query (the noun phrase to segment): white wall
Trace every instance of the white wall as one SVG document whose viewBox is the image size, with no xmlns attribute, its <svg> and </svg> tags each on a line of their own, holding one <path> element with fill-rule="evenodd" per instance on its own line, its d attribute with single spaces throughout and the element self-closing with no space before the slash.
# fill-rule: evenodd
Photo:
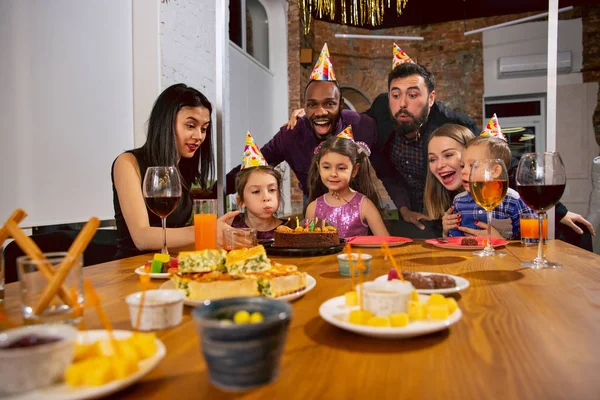
<svg viewBox="0 0 600 400">
<path fill-rule="evenodd" d="M 593 158 L 600 154 L 600 148 L 595 139 L 592 118 L 597 104 L 598 82 L 573 85 L 563 85 L 557 87 L 557 104 L 562 105 L 557 110 L 557 135 L 556 150 L 560 153 L 567 172 L 567 185 L 561 201 L 566 205 L 569 210 L 585 216 L 588 211 L 589 196 L 592 188 L 591 179 L 591 167 Z"/>
<path fill-rule="evenodd" d="M 546 92 L 546 76 L 537 77 L 498 79 L 498 57 L 539 54 L 547 54 L 548 30 L 548 25 L 546 21 L 526 23 L 483 32 L 484 88 L 484 97 L 514 95 Z M 571 20 L 560 20 L 558 31 L 558 51 L 571 51 L 573 65 L 571 74 L 559 74 L 557 80 L 557 85 L 574 84 L 582 83 L 582 76 L 580 72 L 582 67 L 582 21 L 580 18 Z"/>
<path fill-rule="evenodd" d="M 595 140 L 592 124 L 592 116 L 597 103 L 598 83 L 583 83 L 581 71 L 582 65 L 582 19 L 559 20 L 558 37 L 558 51 L 571 51 L 573 64 L 571 73 L 557 75 L 557 128 L 556 149 L 561 155 L 567 171 L 567 188 L 561 201 L 572 211 L 585 215 L 588 208 L 589 194 L 591 190 L 590 171 L 592 159 L 599 153 L 599 147 Z M 535 54 L 547 54 L 547 22 L 533 22 L 483 32 L 484 82 L 484 97 L 507 96 L 515 96 L 546 93 L 546 76 L 536 77 L 505 79 L 497 79 L 497 61 L 498 57 Z"/>
<path fill-rule="evenodd" d="M 40 0 L 1 0 L 0 5 L 0 132 L 2 139 L 0 150 L 0 184 L 3 194 L 0 204 L 0 218 L 5 218 L 18 206 L 30 214 L 23 226 L 35 226 L 87 220 L 94 215 L 102 219 L 112 219 L 114 215 L 110 175 L 111 163 L 120 152 L 133 147 L 132 72 L 132 1 L 106 0 L 101 2 L 65 0 L 46 1 Z"/>
</svg>

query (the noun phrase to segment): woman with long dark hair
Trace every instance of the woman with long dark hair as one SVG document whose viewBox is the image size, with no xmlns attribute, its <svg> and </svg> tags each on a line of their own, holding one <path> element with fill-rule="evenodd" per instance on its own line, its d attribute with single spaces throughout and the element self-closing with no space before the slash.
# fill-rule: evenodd
<svg viewBox="0 0 600 400">
<path fill-rule="evenodd" d="M 149 118 L 147 141 L 142 147 L 122 153 L 114 162 L 112 167 L 113 199 L 118 235 L 118 250 L 115 258 L 121 258 L 161 249 L 162 245 L 161 220 L 146 207 L 142 191 L 142 184 L 146 170 L 149 166 L 177 166 L 182 182 L 182 195 L 176 210 L 167 217 L 167 245 L 174 248 L 188 246 L 194 242 L 194 234 L 192 208 L 192 199 L 189 192 L 192 184 L 199 184 L 203 190 L 208 188 L 213 178 L 214 167 L 212 146 L 211 123 L 212 105 L 204 95 L 195 89 L 182 84 L 175 84 L 164 90 L 155 102 Z M 238 213 L 234 212 L 226 214 L 218 220 L 218 231 Z"/>
</svg>

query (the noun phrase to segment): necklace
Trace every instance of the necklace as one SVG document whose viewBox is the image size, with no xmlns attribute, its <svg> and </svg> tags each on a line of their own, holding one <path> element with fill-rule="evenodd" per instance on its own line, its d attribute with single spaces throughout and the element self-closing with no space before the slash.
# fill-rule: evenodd
<svg viewBox="0 0 600 400">
<path fill-rule="evenodd" d="M 348 203 L 348 200 L 340 196 L 339 191 L 333 191 L 331 192 L 330 192 L 332 197 L 337 200 L 339 201 L 341 200 L 347 203 Z"/>
</svg>

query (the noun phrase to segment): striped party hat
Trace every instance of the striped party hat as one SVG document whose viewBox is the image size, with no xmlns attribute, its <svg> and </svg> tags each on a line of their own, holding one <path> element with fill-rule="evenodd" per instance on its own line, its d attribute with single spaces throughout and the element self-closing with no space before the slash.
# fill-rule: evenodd
<svg viewBox="0 0 600 400">
<path fill-rule="evenodd" d="M 392 68 L 394 68 L 399 65 L 406 62 L 410 63 L 414 63 L 414 62 L 395 42 L 393 45 L 393 64 Z"/>
<path fill-rule="evenodd" d="M 260 166 L 264 166 L 268 165 L 260 150 L 256 144 L 250 132 L 248 130 L 246 137 L 245 147 L 244 150 L 241 169 L 242 169 Z"/>
<path fill-rule="evenodd" d="M 312 72 L 310 76 L 310 80 L 325 81 L 334 81 L 336 80 L 333 68 L 328 50 L 327 44 L 325 43 L 317 61 Z"/>
</svg>

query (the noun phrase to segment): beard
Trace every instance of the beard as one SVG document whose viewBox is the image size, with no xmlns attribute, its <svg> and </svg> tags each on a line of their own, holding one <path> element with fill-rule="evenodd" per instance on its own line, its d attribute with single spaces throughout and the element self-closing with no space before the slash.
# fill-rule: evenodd
<svg viewBox="0 0 600 400">
<path fill-rule="evenodd" d="M 405 109 L 400 109 L 395 115 L 391 115 L 394 122 L 394 132 L 396 132 L 402 136 L 405 136 L 411 133 L 415 132 L 423 125 L 428 118 L 430 107 L 426 104 L 421 111 L 420 115 L 416 116 Z M 397 119 L 401 115 L 406 115 L 413 118 L 411 121 L 402 121 L 402 122 Z"/>
</svg>

